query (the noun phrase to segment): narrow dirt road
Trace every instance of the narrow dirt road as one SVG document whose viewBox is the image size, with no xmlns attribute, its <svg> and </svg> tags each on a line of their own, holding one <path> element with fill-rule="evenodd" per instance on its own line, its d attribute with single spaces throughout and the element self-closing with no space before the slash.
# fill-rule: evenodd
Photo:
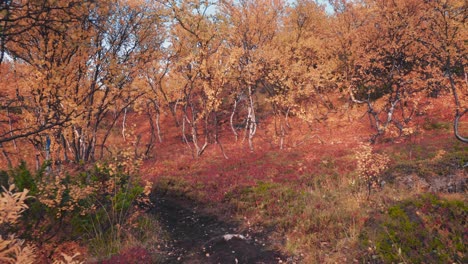
<svg viewBox="0 0 468 264">
<path fill-rule="evenodd" d="M 239 233 L 239 229 L 235 225 L 220 221 L 217 217 L 199 212 L 197 206 L 191 202 L 182 200 L 182 198 L 177 198 L 166 195 L 154 199 L 155 206 L 152 212 L 161 222 L 169 235 L 169 240 L 162 263 L 213 264 L 227 264 L 231 263 L 236 264 L 287 263 L 286 258 L 282 256 L 278 253 L 267 249 L 248 233 L 243 232 Z"/>
</svg>

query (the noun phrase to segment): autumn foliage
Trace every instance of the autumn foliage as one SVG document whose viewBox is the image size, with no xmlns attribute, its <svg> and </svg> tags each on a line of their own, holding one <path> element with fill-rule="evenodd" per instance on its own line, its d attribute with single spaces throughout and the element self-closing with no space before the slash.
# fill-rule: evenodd
<svg viewBox="0 0 468 264">
<path fill-rule="evenodd" d="M 117 0 L 56 1 L 50 0 L 7 0 L 0 3 L 0 167 L 8 171 L 1 198 L 0 225 L 7 222 L 13 224 L 28 206 L 26 195 L 32 195 L 38 208 L 32 208 L 37 226 L 43 225 L 46 231 L 33 233 L 37 241 L 44 233 L 55 237 L 53 224 L 71 221 L 87 221 L 94 225 L 95 239 L 112 229 L 112 241 L 117 241 L 134 205 L 145 202 L 151 188 L 137 177 L 140 167 L 154 161 L 156 169 L 146 169 L 155 173 L 178 174 L 158 163 L 163 159 L 171 166 L 201 158 L 211 148 L 219 154 L 208 156 L 209 160 L 229 160 L 224 165 L 237 162 L 235 156 L 251 157 L 250 167 L 266 146 L 281 151 L 296 148 L 315 139 L 320 144 L 343 144 L 354 149 L 359 179 L 367 184 L 368 191 L 380 184 L 380 178 L 390 163 L 388 156 L 380 153 L 375 145 L 381 143 L 412 141 L 421 134 L 435 108 L 445 109 L 442 119 L 451 121 L 455 137 L 461 142 L 468 143 L 465 120 L 468 110 L 467 35 L 468 4 L 463 0 L 360 0 L 298 1 L 275 0 L 183 0 Z M 7 237 L 0 231 L 0 256 L 11 262 L 29 247 L 12 235 Z M 234 177 L 220 177 L 206 173 L 196 180 L 207 179 L 220 190 L 240 180 Z M 102 219 L 84 219 L 79 217 L 100 211 L 109 215 L 109 221 L 102 225 Z M 369 123 L 365 129 L 357 132 L 351 123 L 359 117 Z M 77 255 L 70 252 L 62 258 L 71 263 Z M 276 182 L 279 177 L 274 168 L 267 166 Z M 291 178 L 300 179 L 306 169 L 302 169 Z M 132 193 L 129 202 L 118 193 Z M 334 135 L 332 131 L 343 131 L 350 134 Z M 125 218 L 116 212 L 125 207 Z M 359 141 L 360 148 L 348 141 Z M 28 171 L 35 167 L 37 175 Z"/>
<path fill-rule="evenodd" d="M 147 146 L 145 155 L 150 156 L 156 140 L 161 141 L 165 128 L 160 125 L 161 114 L 171 113 L 183 141 L 196 157 L 202 155 L 208 145 L 215 143 L 222 148 L 221 132 L 231 130 L 236 139 L 246 138 L 250 149 L 254 151 L 254 138 L 262 122 L 271 116 L 276 124 L 274 134 L 282 148 L 290 127 L 289 118 L 298 118 L 310 124 L 327 118 L 342 107 L 337 99 L 365 105 L 374 132 L 369 139 L 373 142 L 385 136 L 400 137 L 415 134 L 415 118 L 426 110 L 428 97 L 437 97 L 445 93 L 452 93 L 454 116 L 458 122 L 466 111 L 466 47 L 463 37 L 466 33 L 466 3 L 462 1 L 332 1 L 327 10 L 313 1 L 302 1 L 289 5 L 284 1 L 163 1 L 151 3 L 135 1 L 119 1 L 115 4 L 105 1 L 94 1 L 58 3 L 47 1 L 41 4 L 30 1 L 6 1 L 2 6 L 2 75 L 5 85 L 2 97 L 2 144 L 16 144 L 15 140 L 28 140 L 37 151 L 44 149 L 46 136 L 50 141 L 50 155 L 55 161 L 74 162 L 93 160 L 105 156 L 109 138 L 120 122 L 122 138 L 125 142 L 131 129 L 126 127 L 127 114 L 133 111 L 146 112 L 151 126 L 151 136 L 138 144 Z M 464 136 L 457 132 L 462 141 Z"/>
</svg>

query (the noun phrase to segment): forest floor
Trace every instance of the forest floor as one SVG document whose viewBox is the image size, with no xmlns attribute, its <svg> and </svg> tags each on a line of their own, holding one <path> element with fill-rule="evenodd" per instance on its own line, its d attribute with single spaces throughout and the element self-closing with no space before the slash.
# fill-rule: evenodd
<svg viewBox="0 0 468 264">
<path fill-rule="evenodd" d="M 256 234 L 250 230 L 242 229 L 239 225 L 232 221 L 221 219 L 214 215 L 204 211 L 203 206 L 179 196 L 158 194 L 154 196 L 154 208 L 149 212 L 155 215 L 162 225 L 163 229 L 167 235 L 165 247 L 162 251 L 160 259 L 161 263 L 183 263 L 192 264 L 205 263 L 209 264 L 226 263 L 292 263 L 292 258 L 287 258 L 283 256 L 278 252 L 269 249 L 267 243 L 262 234 Z"/>
<path fill-rule="evenodd" d="M 357 151 L 373 132 L 360 108 L 331 116 L 329 121 L 312 126 L 293 120 L 284 141 L 284 147 L 280 149 L 280 138 L 274 132 L 272 120 L 264 120 L 255 138 L 255 150 L 251 151 L 243 137 L 236 140 L 229 130 L 220 131 L 223 148 L 212 141 L 201 157 L 194 157 L 190 147 L 181 141 L 179 128 L 171 126 L 162 134 L 163 138 L 138 169 L 142 179 L 154 183 L 152 196 L 153 206 L 139 216 L 140 229 L 123 242 L 119 251 L 108 250 L 107 240 L 89 247 L 94 258 L 88 263 L 208 263 L 437 263 L 468 263 L 468 227 L 466 222 L 468 209 L 468 146 L 456 140 L 453 135 L 451 117 L 443 106 L 436 105 L 433 113 L 419 117 L 415 134 L 406 137 L 384 138 L 372 147 L 372 153 L 386 154 L 390 161 L 369 194 L 365 180 L 357 170 Z M 141 141 L 147 143 L 149 129 L 144 118 L 135 114 L 128 116 L 136 124 L 134 134 L 142 136 Z M 124 148 L 120 130 L 115 130 L 112 148 L 118 150 Z M 136 143 L 129 148 L 138 156 L 145 150 Z M 463 135 L 468 135 L 468 121 L 461 125 Z M 162 119 L 165 124 L 173 122 L 168 116 Z M 34 167 L 34 160 L 29 160 L 30 167 Z M 222 149 L 227 153 L 228 159 L 223 156 Z"/>
<path fill-rule="evenodd" d="M 468 238 L 465 222 L 458 220 L 466 214 L 466 204 L 468 148 L 453 138 L 449 117 L 441 116 L 421 119 L 420 132 L 413 137 L 380 142 L 374 146 L 374 152 L 387 154 L 391 161 L 387 170 L 380 177 L 381 186 L 374 186 L 369 198 L 356 173 L 356 150 L 372 131 L 361 117 L 349 123 L 333 122 L 311 129 L 298 126 L 287 136 L 284 150 L 279 150 L 277 138 L 267 133 L 259 133 L 256 139 L 255 151 L 251 152 L 242 141 L 223 144 L 229 159 L 224 159 L 220 148 L 214 143 L 200 158 L 193 158 L 186 146 L 177 143 L 178 137 L 168 138 L 159 145 L 156 154 L 143 164 L 141 172 L 144 178 L 155 183 L 156 190 L 154 194 L 155 206 L 150 213 L 156 216 L 166 234 L 164 247 L 159 254 L 160 263 L 387 263 L 410 259 L 416 261 L 423 255 L 431 262 L 453 261 L 462 263 L 466 260 L 466 246 L 459 242 Z M 411 236 L 422 237 L 417 247 L 412 240 L 399 233 L 402 225 L 411 229 Z M 387 245 L 387 232 L 394 232 L 400 241 Z M 175 135 L 177 131 L 169 131 L 167 135 Z M 439 226 L 440 221 L 447 222 L 446 226 Z M 413 248 L 419 248 L 421 253 L 417 253 Z M 229 138 L 228 132 L 223 138 Z"/>
</svg>

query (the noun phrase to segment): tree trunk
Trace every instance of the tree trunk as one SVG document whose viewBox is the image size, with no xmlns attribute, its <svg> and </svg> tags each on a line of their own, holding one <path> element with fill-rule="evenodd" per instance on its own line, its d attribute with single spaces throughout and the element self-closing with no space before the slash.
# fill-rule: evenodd
<svg viewBox="0 0 468 264">
<path fill-rule="evenodd" d="M 9 128 L 10 132 L 10 135 L 13 139 L 13 129 L 11 117 L 10 115 L 9 106 L 7 106 L 7 112 Z M 17 150 L 17 146 L 16 141 L 14 138 L 13 141 L 14 149 Z"/>
<path fill-rule="evenodd" d="M 145 154 L 143 154 L 147 157 L 149 157 L 149 155 L 154 146 L 155 132 L 155 125 L 151 114 L 151 110 L 149 108 L 147 111 L 147 114 L 150 126 L 150 138 L 148 143 L 146 146 Z"/>
<path fill-rule="evenodd" d="M 450 82 L 451 88 L 455 103 L 456 109 L 454 121 L 454 133 L 456 138 L 460 141 L 464 143 L 468 143 L 468 138 L 465 137 L 460 134 L 459 129 L 459 122 L 462 116 L 463 117 L 468 111 L 468 109 L 465 109 L 462 113 L 461 109 L 461 106 L 458 95 L 457 91 L 450 68 L 450 58 L 448 58 L 446 67 L 449 69 L 448 72 L 448 77 Z M 465 74 L 465 80 L 467 77 L 466 72 Z"/>
<path fill-rule="evenodd" d="M 122 132 L 123 140 L 126 141 L 126 123 L 127 111 L 127 107 L 125 107 L 124 112 L 122 123 Z"/>
<path fill-rule="evenodd" d="M 235 127 L 234 126 L 233 122 L 234 116 L 236 112 L 238 101 L 236 98 L 234 101 L 233 109 L 230 116 L 230 123 L 231 129 L 235 137 L 235 140 L 237 143 L 238 139 L 238 134 Z"/>
<path fill-rule="evenodd" d="M 227 156 L 223 147 L 220 141 L 219 140 L 218 123 L 218 119 L 217 114 L 218 113 L 214 112 L 214 119 L 215 131 L 214 140 L 215 138 L 215 143 L 219 146 L 222 153 L 225 159 L 228 159 L 228 156 Z M 237 137 L 236 138 L 237 140 Z"/>
<path fill-rule="evenodd" d="M 12 168 L 12 162 L 10 158 L 9 157 L 8 153 L 3 149 L 3 145 L 0 144 L 0 148 L 2 149 L 2 153 L 3 157 L 7 160 L 8 166 L 8 168 Z"/>
<path fill-rule="evenodd" d="M 464 109 L 466 110 L 462 113 L 461 113 L 457 110 L 454 121 L 454 129 L 455 137 L 462 142 L 467 143 L 468 143 L 468 138 L 463 136 L 459 133 L 459 122 L 460 118 L 468 112 L 468 109 Z"/>
<path fill-rule="evenodd" d="M 68 162 L 69 160 L 67 152 L 68 148 L 69 150 L 69 145 L 66 139 L 62 133 L 61 131 L 60 133 L 60 139 L 61 143 L 64 153 L 64 162 Z M 71 149 L 70 150 L 71 152 Z"/>
<path fill-rule="evenodd" d="M 257 126 L 257 122 L 255 112 L 255 108 L 253 99 L 251 86 L 249 86 L 249 99 L 248 114 L 249 112 L 248 119 L 248 139 L 250 151 L 253 152 L 254 150 L 253 142 L 253 138 L 256 132 Z"/>
</svg>

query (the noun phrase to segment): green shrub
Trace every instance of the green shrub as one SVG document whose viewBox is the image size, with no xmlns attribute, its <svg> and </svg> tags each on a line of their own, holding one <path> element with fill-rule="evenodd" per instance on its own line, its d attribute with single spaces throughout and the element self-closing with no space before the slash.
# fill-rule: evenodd
<svg viewBox="0 0 468 264">
<path fill-rule="evenodd" d="M 10 227 L 12 231 L 27 239 L 43 242 L 54 237 L 60 240 L 72 240 L 80 237 L 87 239 L 103 246 L 99 253 L 105 252 L 109 255 L 116 252 L 120 249 L 120 241 L 122 237 L 122 226 L 124 226 L 136 207 L 144 189 L 137 176 L 127 174 L 124 167 L 117 167 L 112 168 L 107 164 L 96 166 L 90 170 L 72 174 L 64 172 L 46 172 L 45 168 L 50 164 L 46 164 L 35 173 L 31 173 L 25 162 L 21 162 L 19 166 L 7 172 L 0 172 L 0 181 L 7 183 L 14 183 L 19 191 L 27 189 L 34 199 L 28 199 L 27 204 L 29 208 L 23 215 L 18 225 Z"/>
<path fill-rule="evenodd" d="M 33 196 L 37 194 L 37 186 L 35 178 L 28 169 L 26 164 L 23 160 L 19 166 L 15 168 L 9 173 L 11 177 L 13 182 L 20 191 L 21 191 L 26 188 L 30 191 L 29 193 Z M 36 176 L 40 177 L 43 172 L 42 170 L 39 170 Z"/>
</svg>

